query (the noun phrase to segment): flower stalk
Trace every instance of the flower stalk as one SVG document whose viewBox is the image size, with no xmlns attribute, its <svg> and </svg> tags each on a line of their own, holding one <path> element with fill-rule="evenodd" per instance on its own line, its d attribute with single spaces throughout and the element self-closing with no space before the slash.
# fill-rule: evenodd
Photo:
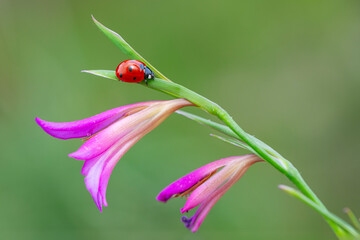
<svg viewBox="0 0 360 240">
<path fill-rule="evenodd" d="M 226 126 L 202 119 L 194 115 L 190 115 L 192 119 L 210 126 L 224 133 L 245 143 L 252 152 L 269 163 L 288 178 L 300 191 L 299 192 L 289 191 L 307 204 L 315 209 L 322 214 L 333 230 L 339 239 L 360 239 L 359 233 L 350 225 L 329 212 L 325 206 L 311 189 L 302 177 L 297 169 L 290 162 L 269 146 L 246 132 L 234 121 L 230 114 L 217 104 L 195 92 L 179 84 L 172 82 L 153 67 L 128 44 L 121 36 L 104 26 L 94 19 L 95 23 L 106 36 L 112 41 L 126 54 L 131 58 L 143 61 L 154 71 L 157 78 L 148 81 L 147 85 L 141 82 L 141 85 L 160 91 L 177 98 L 181 97 L 186 99 L 207 112 L 218 117 Z M 118 80 L 115 75 L 114 71 L 104 70 L 93 70 L 85 72 L 111 79 Z M 286 187 L 282 190 L 288 190 Z"/>
<path fill-rule="evenodd" d="M 229 134 L 245 143 L 253 150 L 252 152 L 268 162 L 287 177 L 301 192 L 303 194 L 314 203 L 324 210 L 324 212 L 330 213 L 325 206 L 311 189 L 302 177 L 297 169 L 287 160 L 269 146 L 247 133 L 241 128 L 238 125 L 225 110 L 215 103 L 193 91 L 183 86 L 175 83 L 156 78 L 147 82 L 149 84 L 142 83 L 138 83 L 158 91 L 164 92 L 172 96 L 185 98 L 207 112 L 216 116 L 226 124 L 227 128 L 217 126 L 220 129 L 224 130 L 225 134 Z M 338 224 L 333 222 L 330 218 L 325 215 L 323 215 L 339 239 L 350 239 L 346 236 L 351 235 L 356 239 L 360 239 L 359 233 L 351 226 L 344 222 Z M 118 81 L 115 75 L 114 71 L 106 70 L 88 70 L 83 72 L 85 72 Z"/>
<path fill-rule="evenodd" d="M 241 140 L 245 143 L 260 157 L 269 163 L 282 173 L 307 197 L 313 202 L 322 208 L 325 212 L 329 212 L 321 201 L 311 189 L 302 177 L 298 170 L 287 160 L 275 151 L 268 151 L 272 148 L 264 143 L 257 141 L 250 135 L 245 132 L 232 118 L 223 108 L 204 97 L 178 84 L 171 82 L 167 82 L 161 79 L 157 79 L 148 83 L 149 87 L 163 91 L 169 92 L 184 98 L 195 104 L 200 108 L 216 116 L 226 124 L 238 137 Z M 349 234 L 357 238 L 360 238 L 356 230 L 344 222 L 338 224 L 334 223 L 331 219 L 325 216 L 326 220 L 332 228 L 337 236 L 341 239 L 345 237 Z"/>
</svg>

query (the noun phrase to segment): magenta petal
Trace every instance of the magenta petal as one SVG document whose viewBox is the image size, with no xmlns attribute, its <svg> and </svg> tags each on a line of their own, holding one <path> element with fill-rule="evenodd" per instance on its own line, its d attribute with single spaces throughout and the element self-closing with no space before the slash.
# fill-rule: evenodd
<svg viewBox="0 0 360 240">
<path fill-rule="evenodd" d="M 229 190 L 231 186 L 241 178 L 246 171 L 249 166 L 260 160 L 254 160 L 256 161 L 252 161 L 250 165 L 245 168 L 241 169 L 225 183 L 209 195 L 201 204 L 197 210 L 194 216 L 189 219 L 190 220 L 187 227 L 193 232 L 196 232 L 203 222 L 207 215 L 218 200 Z"/>
<path fill-rule="evenodd" d="M 103 203 L 105 207 L 107 206 L 106 195 L 107 186 L 112 172 L 115 166 L 121 157 L 141 138 L 137 137 L 127 142 L 121 146 L 121 149 L 117 150 L 115 155 L 111 157 L 106 164 L 103 169 L 103 171 L 101 177 L 99 181 L 99 191 L 101 196 L 103 200 Z"/>
<path fill-rule="evenodd" d="M 184 206 L 181 210 L 181 214 L 182 213 L 186 212 L 197 206 L 208 198 L 211 193 L 215 191 L 229 179 L 233 180 L 233 175 L 236 173 L 237 176 L 241 177 L 251 165 L 261 160 L 261 159 L 256 156 L 252 154 L 247 155 L 239 156 L 234 158 L 235 160 L 227 165 L 208 180 L 197 188 L 191 193 Z"/>
<path fill-rule="evenodd" d="M 146 109 L 144 111 L 131 115 L 114 123 L 105 129 L 101 131 L 93 136 L 82 145 L 76 152 L 69 154 L 69 156 L 79 160 L 89 160 L 94 158 L 98 156 L 114 145 L 117 142 L 124 137 L 129 134 L 135 134 L 139 129 L 147 123 L 141 117 Z"/>
<path fill-rule="evenodd" d="M 139 112 L 134 113 L 117 121 L 98 133 L 94 135 L 88 140 L 75 152 L 70 154 L 69 156 L 80 160 L 88 160 L 100 155 L 119 140 L 129 134 L 145 134 L 153 129 L 168 117 L 172 112 L 189 103 L 188 101 L 181 99 L 178 99 L 160 104 L 153 104 L 147 108 Z"/>
<path fill-rule="evenodd" d="M 206 217 L 209 212 L 215 204 L 229 189 L 235 182 L 241 178 L 242 174 L 238 174 L 235 176 L 229 181 L 224 184 L 209 195 L 207 197 L 201 204 L 194 215 L 194 216 L 188 218 L 184 216 L 181 219 L 185 226 L 193 232 L 196 232 L 201 225 L 203 221 Z M 180 212 L 184 213 L 183 208 Z"/>
<path fill-rule="evenodd" d="M 35 120 L 41 128 L 42 127 L 45 132 L 54 137 L 61 139 L 79 138 L 84 137 L 88 137 L 99 131 L 103 129 L 115 121 L 131 113 L 137 112 L 154 103 L 154 101 L 145 102 L 137 103 L 116 108 L 82 120 L 70 122 L 61 122 L 63 123 L 51 122 L 46 121 L 36 118 Z"/>
<path fill-rule="evenodd" d="M 86 137 L 90 137 L 86 141 L 76 152 L 69 154 L 70 157 L 81 160 L 86 160 L 81 172 L 85 177 L 85 184 L 100 211 L 102 211 L 102 206 L 107 206 L 106 196 L 106 189 L 112 171 L 116 164 L 125 152 L 141 138 L 156 127 L 167 118 L 170 114 L 179 109 L 186 106 L 191 106 L 195 105 L 184 99 L 174 99 L 176 100 L 143 102 L 113 109 L 89 118 L 72 122 L 59 123 L 49 122 L 36 118 L 38 125 L 42 127 L 44 131 L 56 138 L 64 139 Z"/>
<path fill-rule="evenodd" d="M 107 206 L 106 195 L 106 190 L 109 179 L 112 171 L 116 164 L 126 151 L 138 141 L 140 137 L 135 138 L 124 142 L 122 141 L 113 146 L 101 155 L 93 159 L 85 161 L 84 166 L 82 170 L 82 174 L 86 175 L 85 180 L 85 184 L 99 210 L 102 211 L 102 206 Z"/>
<path fill-rule="evenodd" d="M 85 161 L 83 166 L 81 170 L 81 174 L 85 176 L 87 175 L 90 170 L 96 163 L 101 156 L 98 156 L 98 157 L 91 159 Z"/>
<path fill-rule="evenodd" d="M 193 217 L 188 218 L 183 216 L 182 220 L 187 228 L 191 229 L 192 232 L 196 232 L 209 212 L 215 204 L 230 188 L 230 187 L 240 179 L 251 165 L 255 163 L 263 160 L 253 154 L 249 154 L 240 157 L 236 160 L 228 164 L 216 174 L 209 180 L 214 180 L 210 185 L 214 186 L 202 185 L 193 192 L 188 199 L 184 207 L 181 211 L 183 213 L 202 202 Z M 227 174 L 221 175 L 222 172 L 228 172 L 230 176 Z M 193 207 L 185 207 L 191 205 Z M 194 203 L 197 201 L 199 203 Z"/>
<path fill-rule="evenodd" d="M 190 228 L 192 232 L 196 232 L 201 225 L 205 218 L 217 201 L 221 198 L 223 194 L 215 194 L 214 196 L 210 198 L 207 202 L 205 202 L 199 206 L 199 208 L 195 214 L 191 219 L 191 221 L 188 227 L 189 228 Z M 224 189 L 223 192 L 224 193 L 229 189 Z"/>
<path fill-rule="evenodd" d="M 87 176 L 85 178 L 85 184 L 88 190 L 92 196 L 96 205 L 101 212 L 102 212 L 102 199 L 99 191 L 98 190 L 99 183 L 98 179 L 100 178 L 103 166 L 105 164 L 106 158 L 99 158 L 98 160 L 89 171 Z"/>
<path fill-rule="evenodd" d="M 184 213 L 194 208 L 206 200 L 212 192 L 213 192 L 227 180 L 233 174 L 236 169 L 234 169 L 234 165 L 236 165 L 235 161 L 234 163 L 227 164 L 226 166 L 214 175 L 208 180 L 192 192 L 186 202 L 183 208 L 180 209 L 181 213 Z"/>
<path fill-rule="evenodd" d="M 231 161 L 237 158 L 238 157 L 230 157 L 222 159 L 221 159 L 208 164 L 188 174 L 172 183 L 159 193 L 159 195 L 155 198 L 159 201 L 165 202 L 169 200 L 170 198 L 176 194 L 178 194 L 184 192 L 189 189 L 205 177 L 207 176 L 214 171 L 221 167 L 222 167 Z"/>
</svg>

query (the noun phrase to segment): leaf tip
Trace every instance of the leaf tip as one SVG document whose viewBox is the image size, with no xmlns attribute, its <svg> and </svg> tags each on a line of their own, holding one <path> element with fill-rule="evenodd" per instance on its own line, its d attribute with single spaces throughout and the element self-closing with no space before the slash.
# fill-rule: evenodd
<svg viewBox="0 0 360 240">
<path fill-rule="evenodd" d="M 81 72 L 87 73 L 98 76 L 106 78 L 117 81 L 119 80 L 117 78 L 114 71 L 108 70 L 82 70 Z"/>
<path fill-rule="evenodd" d="M 97 19 L 96 21 L 96 19 L 92 13 L 91 16 L 92 20 L 96 23 L 99 23 Z"/>
<path fill-rule="evenodd" d="M 278 185 L 278 187 L 279 189 L 284 191 L 288 192 L 292 189 L 290 187 L 282 184 Z"/>
<path fill-rule="evenodd" d="M 102 29 L 106 29 L 110 31 L 112 31 L 108 29 L 101 23 L 92 15 L 91 14 L 92 19 L 95 24 L 100 30 L 105 31 Z"/>
<path fill-rule="evenodd" d="M 79 72 L 83 73 L 87 73 L 95 75 L 99 75 L 98 74 L 91 70 L 82 70 Z"/>
<path fill-rule="evenodd" d="M 86 73 L 95 75 L 102 76 L 100 75 L 94 71 L 90 70 L 82 70 L 79 72 L 84 73 Z"/>
</svg>

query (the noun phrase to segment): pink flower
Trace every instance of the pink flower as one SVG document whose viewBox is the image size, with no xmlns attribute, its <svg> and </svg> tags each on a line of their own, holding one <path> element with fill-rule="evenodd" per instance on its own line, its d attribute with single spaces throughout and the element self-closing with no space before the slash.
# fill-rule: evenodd
<svg viewBox="0 0 360 240">
<path fill-rule="evenodd" d="M 79 138 L 87 137 L 86 142 L 75 152 L 68 155 L 71 157 L 81 160 L 86 160 L 81 172 L 85 177 L 85 184 L 100 211 L 102 211 L 102 206 L 107 206 L 106 195 L 106 188 L 112 171 L 118 161 L 137 141 L 156 127 L 175 111 L 186 106 L 193 106 L 193 104 L 184 99 L 176 99 L 167 101 L 154 101 L 137 103 L 113 109 L 83 120 L 61 123 L 49 122 L 36 118 L 36 122 L 51 136 L 62 139 Z"/>
<path fill-rule="evenodd" d="M 192 232 L 196 232 L 211 209 L 214 205 L 225 193 L 233 184 L 239 180 L 251 165 L 263 160 L 253 154 L 249 154 L 247 155 L 230 157 L 218 160 L 208 164 L 188 174 L 172 183 L 159 193 L 156 199 L 159 201 L 166 202 L 171 198 L 190 195 L 187 200 L 184 207 L 180 210 L 182 214 L 200 205 L 195 213 L 192 217 L 188 218 L 184 215 L 181 219 L 187 228 L 191 229 Z M 219 170 L 222 166 L 223 168 Z"/>
</svg>

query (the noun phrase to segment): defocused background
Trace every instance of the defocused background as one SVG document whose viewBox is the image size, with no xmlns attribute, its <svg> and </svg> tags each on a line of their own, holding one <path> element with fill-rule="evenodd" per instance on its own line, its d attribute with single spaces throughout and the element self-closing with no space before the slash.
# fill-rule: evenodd
<svg viewBox="0 0 360 240">
<path fill-rule="evenodd" d="M 179 210 L 185 202 L 184 198 L 173 200 L 165 205 L 156 201 L 155 197 L 162 188 L 179 177 L 211 161 L 245 152 L 208 136 L 211 130 L 175 114 L 133 147 L 119 162 L 110 179 L 107 198 L 110 205 L 101 215 L 84 185 L 81 173 L 82 162 L 66 157 L 82 144 L 79 140 L 62 141 L 45 134 L 34 122 L 36 116 L 49 121 L 71 121 L 85 118 L 115 107 L 140 101 L 169 99 L 168 96 L 134 84 L 123 84 L 79 72 L 84 69 L 113 69 L 126 58 L 95 26 L 90 18 L 91 14 L 108 27 L 118 32 L 139 52 L 169 78 L 204 95 L 228 109 L 243 128 L 268 143 L 295 164 L 318 195 L 332 211 L 344 218 L 343 207 L 350 207 L 360 216 L 359 160 L 360 106 L 360 2 L 355 0 L 297 1 L 274 0 L 244 1 L 122 1 L 118 0 L 82 1 L 0 0 L 0 7 L 0 147 L 0 239 L 263 239 L 336 239 L 321 216 L 307 206 L 277 189 L 277 185 L 290 182 L 268 164 L 257 164 L 217 203 L 204 222 L 198 233 L 192 235 L 181 223 Z"/>
</svg>

